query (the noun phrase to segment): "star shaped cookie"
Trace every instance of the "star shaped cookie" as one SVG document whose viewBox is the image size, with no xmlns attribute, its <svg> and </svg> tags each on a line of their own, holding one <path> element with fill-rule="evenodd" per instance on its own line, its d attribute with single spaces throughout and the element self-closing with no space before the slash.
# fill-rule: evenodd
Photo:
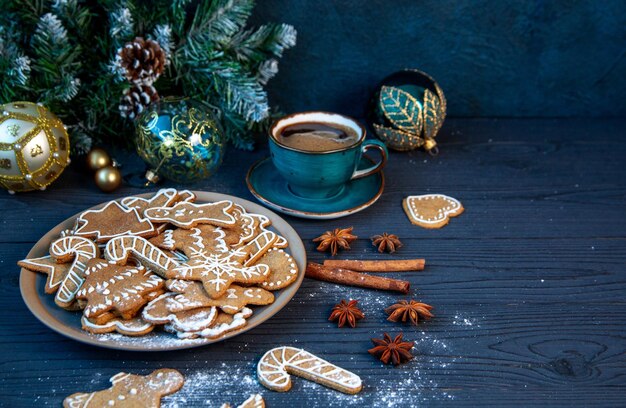
<svg viewBox="0 0 626 408">
<path fill-rule="evenodd" d="M 99 243 L 104 243 L 115 237 L 125 235 L 130 235 L 144 237 L 150 237 L 156 235 L 157 231 L 152 223 L 140 215 L 136 208 L 125 208 L 116 201 L 111 201 L 101 209 L 84 211 L 77 219 L 77 227 L 73 235 L 87 237 L 93 239 Z"/>
</svg>

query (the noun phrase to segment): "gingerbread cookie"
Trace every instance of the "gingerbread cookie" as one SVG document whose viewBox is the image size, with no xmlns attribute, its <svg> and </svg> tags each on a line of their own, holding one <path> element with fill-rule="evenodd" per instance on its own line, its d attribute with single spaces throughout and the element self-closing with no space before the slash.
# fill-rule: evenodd
<svg viewBox="0 0 626 408">
<path fill-rule="evenodd" d="M 203 285 L 199 282 L 193 281 L 171 280 L 166 282 L 167 288 L 176 293 L 175 296 L 168 298 L 166 308 L 172 312 L 177 312 L 194 309 L 200 307 L 218 307 L 224 312 L 230 314 L 234 314 L 238 312 L 248 305 L 265 305 L 273 303 L 275 297 L 272 293 L 260 288 L 248 287 L 244 287 L 237 285 L 231 285 L 223 296 L 217 299 L 210 298 L 203 289 Z"/>
<path fill-rule="evenodd" d="M 298 268 L 294 259 L 282 249 L 271 248 L 264 256 L 259 259 L 257 263 L 267 265 L 270 269 L 270 274 L 267 279 L 267 280 L 261 283 L 262 287 L 268 290 L 278 290 L 288 286 L 296 280 L 298 276 Z"/>
<path fill-rule="evenodd" d="M 178 312 L 172 312 L 167 309 L 167 301 L 175 294 L 171 293 L 166 293 L 151 301 L 144 309 L 142 313 L 143 319 L 154 324 L 170 324 L 173 329 L 179 331 L 198 331 L 211 326 L 217 318 L 217 311 L 215 307 L 204 307 Z"/>
<path fill-rule="evenodd" d="M 177 279 L 201 281 L 208 296 L 215 299 L 220 298 L 233 283 L 251 284 L 263 282 L 269 273 L 269 268 L 265 265 L 244 266 L 241 261 L 242 255 L 239 251 L 228 251 L 209 253 L 199 250 L 195 250 L 191 255 L 188 262 L 166 272 L 167 279 Z"/>
<path fill-rule="evenodd" d="M 250 397 L 241 404 L 236 407 L 238 408 L 265 408 L 265 404 L 264 400 L 260 394 L 252 394 Z M 231 404 L 226 403 L 221 406 L 221 408 L 231 408 Z"/>
<path fill-rule="evenodd" d="M 149 240 L 149 242 L 162 249 L 175 250 L 182 251 L 188 258 L 193 250 L 201 250 L 211 252 L 216 249 L 224 251 L 227 250 L 222 240 L 225 236 L 224 232 L 221 228 L 208 225 L 198 225 L 200 226 L 188 229 L 165 230 L 164 233 Z"/>
<path fill-rule="evenodd" d="M 179 201 L 179 194 L 174 188 L 166 188 L 158 191 L 151 197 L 147 199 L 142 197 L 137 197 L 133 196 L 124 198 L 120 201 L 121 205 L 129 209 L 135 208 L 139 214 L 143 216 L 146 209 L 150 208 L 165 207 L 170 207 Z"/>
<path fill-rule="evenodd" d="M 147 270 L 143 266 L 137 267 L 122 266 L 102 260 L 95 259 L 89 262 L 85 274 L 85 282 L 76 295 L 77 299 L 87 300 L 87 304 L 84 311 L 84 316 L 88 318 L 96 317 L 105 313 L 111 311 L 125 319 L 131 319 L 148 301 L 148 297 L 151 293 L 161 290 L 164 286 L 164 281 L 158 276 Z"/>
<path fill-rule="evenodd" d="M 235 217 L 229 211 L 233 208 L 233 203 L 227 200 L 212 203 L 196 204 L 185 201 L 180 202 L 172 207 L 160 207 L 147 209 L 145 212 L 147 218 L 154 222 L 162 223 L 167 222 L 181 228 L 191 228 L 199 224 L 208 224 L 225 227 L 234 226 L 236 222 Z"/>
<path fill-rule="evenodd" d="M 451 217 L 455 217 L 459 215 L 465 210 L 459 201 L 451 197 L 440 194 L 425 194 L 427 195 L 408 196 L 403 201 L 403 207 L 411 223 L 429 229 L 436 229 L 445 226 L 449 221 Z"/>
<path fill-rule="evenodd" d="M 226 235 L 225 240 L 229 246 L 238 247 L 251 241 L 256 235 L 256 222 L 254 218 L 246 212 L 244 208 L 238 204 L 234 204 L 231 213 L 237 221 L 233 227 L 228 227 L 225 231 Z"/>
<path fill-rule="evenodd" d="M 257 234 L 261 234 L 270 230 L 266 229 L 271 225 L 271 221 L 265 215 L 257 214 L 251 214 L 250 216 L 254 218 L 256 222 L 257 226 L 256 225 Z M 278 248 L 284 248 L 288 247 L 288 242 L 286 238 L 282 236 L 278 235 L 274 243 L 273 242 L 273 247 Z"/>
<path fill-rule="evenodd" d="M 135 260 L 145 267 L 151 270 L 160 276 L 165 277 L 167 271 L 178 266 L 178 262 L 145 239 L 140 237 L 132 236 L 122 236 L 111 239 L 106 245 L 105 254 L 106 259 L 119 265 L 126 265 L 132 253 Z"/>
<path fill-rule="evenodd" d="M 116 201 L 111 201 L 101 209 L 97 210 L 89 210 L 82 213 L 77 219 L 74 235 L 82 236 L 94 239 L 97 243 L 104 243 L 115 237 L 126 235 L 130 235 L 144 237 L 150 237 L 157 234 L 155 227 L 149 220 L 140 215 L 136 208 L 125 208 Z"/>
<path fill-rule="evenodd" d="M 261 384 L 271 390 L 281 392 L 288 391 L 292 386 L 290 374 L 302 377 L 333 389 L 350 394 L 357 394 L 362 388 L 362 383 L 360 377 L 353 373 L 332 364 L 304 350 L 285 346 L 272 349 L 265 353 L 257 365 L 257 375 Z"/>
<path fill-rule="evenodd" d="M 178 197 L 179 201 L 189 202 L 191 203 L 195 202 L 197 197 L 194 193 L 189 190 L 182 190 L 178 192 Z"/>
<path fill-rule="evenodd" d="M 249 266 L 255 264 L 268 250 L 272 248 L 278 237 L 276 234 L 270 231 L 265 231 L 258 235 L 251 241 L 245 245 L 240 248 L 240 250 L 246 252 L 248 255 L 244 265 Z"/>
<path fill-rule="evenodd" d="M 43 273 L 47 275 L 47 277 L 44 291 L 48 294 L 54 294 L 57 290 L 68 273 L 72 264 L 60 264 L 55 262 L 50 255 L 42 257 L 22 260 L 17 262 L 19 266 L 30 271 Z"/>
<path fill-rule="evenodd" d="M 166 331 L 176 334 L 180 339 L 192 339 L 200 337 L 211 339 L 216 339 L 231 331 L 239 329 L 245 326 L 248 323 L 246 319 L 252 315 L 252 310 L 248 308 L 243 308 L 241 311 L 233 315 L 220 312 L 219 311 L 216 319 L 213 324 L 209 327 L 200 331 L 179 331 L 171 325 L 165 325 L 164 327 Z"/>
<path fill-rule="evenodd" d="M 106 322 L 102 323 L 98 323 L 84 316 L 81 319 L 82 328 L 86 331 L 95 334 L 99 334 L 115 332 L 129 336 L 141 336 L 149 333 L 153 331 L 154 327 L 152 323 L 147 322 L 140 317 L 136 317 L 128 320 L 117 317 L 112 318 Z"/>
<path fill-rule="evenodd" d="M 147 407 L 157 408 L 161 405 L 160 401 L 163 396 L 172 394 L 181 389 L 184 383 L 184 378 L 179 371 L 171 369 L 159 369 L 146 376 L 128 374 L 123 372 L 111 377 L 112 388 L 90 393 L 75 393 L 66 398 L 63 402 L 64 408 L 81 408 L 120 407 L 128 408 Z"/>
<path fill-rule="evenodd" d="M 59 263 L 63 263 L 73 261 L 65 277 L 61 283 L 55 297 L 55 303 L 62 308 L 72 307 L 76 294 L 83 284 L 86 265 L 90 260 L 99 256 L 99 250 L 96 244 L 92 241 L 86 238 L 77 236 L 67 236 L 58 239 L 51 244 L 49 252 L 54 260 Z"/>
</svg>

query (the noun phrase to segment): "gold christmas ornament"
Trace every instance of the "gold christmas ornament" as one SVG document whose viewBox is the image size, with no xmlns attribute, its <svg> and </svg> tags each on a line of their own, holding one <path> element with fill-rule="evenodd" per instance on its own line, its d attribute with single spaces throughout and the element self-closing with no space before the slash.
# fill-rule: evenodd
<svg viewBox="0 0 626 408">
<path fill-rule="evenodd" d="M 104 167 L 111 165 L 111 159 L 107 152 L 103 149 L 99 148 L 93 148 L 87 155 L 87 165 L 92 171 L 96 171 Z"/>
<path fill-rule="evenodd" d="M 55 180 L 70 162 L 69 153 L 70 144 L 68 135 L 64 125 L 57 117 L 43 106 L 29 102 L 11 102 L 0 106 L 0 187 L 7 189 L 10 193 L 28 191 L 39 189 L 43 190 Z"/>
<path fill-rule="evenodd" d="M 121 184 L 122 180 L 122 176 L 118 168 L 111 166 L 106 166 L 96 171 L 95 176 L 95 183 L 102 191 L 107 192 L 111 192 L 117 189 Z"/>
</svg>

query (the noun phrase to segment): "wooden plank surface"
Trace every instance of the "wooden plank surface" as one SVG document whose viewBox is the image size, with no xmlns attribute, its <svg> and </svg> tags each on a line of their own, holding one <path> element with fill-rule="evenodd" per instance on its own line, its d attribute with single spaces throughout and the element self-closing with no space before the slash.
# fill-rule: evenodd
<svg viewBox="0 0 626 408">
<path fill-rule="evenodd" d="M 426 271 L 391 275 L 412 281 L 412 297 L 433 305 L 436 318 L 415 328 L 387 322 L 382 309 L 403 296 L 306 280 L 298 294 L 279 314 L 261 326 L 228 341 L 187 351 L 159 353 L 117 352 L 83 345 L 54 333 L 30 315 L 19 295 L 17 263 L 44 232 L 78 211 L 111 198 L 138 193 L 140 189 L 125 186 L 110 196 L 99 192 L 77 162 L 48 191 L 11 196 L 0 191 L 0 299 L 1 315 L 0 406 L 59 406 L 64 397 L 76 391 L 92 391 L 108 387 L 108 377 L 120 371 L 145 374 L 158 367 L 178 368 L 188 379 L 182 392 L 164 400 L 165 406 L 220 406 L 223 402 L 240 403 L 252 392 L 262 392 L 269 406 L 344 406 L 533 405 L 576 406 L 622 405 L 626 399 L 626 142 L 626 120 L 494 120 L 448 119 L 441 134 L 441 154 L 434 159 L 422 152 L 393 153 L 386 171 L 386 190 L 378 203 L 364 212 L 336 221 L 308 221 L 287 217 L 304 241 L 311 260 L 323 261 L 324 255 L 316 252 L 310 239 L 333 227 L 353 225 L 360 238 L 344 257 L 377 258 L 426 257 Z M 279 345 L 300 346 L 362 376 L 365 386 L 358 396 L 346 396 L 298 378 L 289 393 L 274 393 L 262 388 L 255 379 L 255 364 L 266 350 Z M 401 209 L 401 199 L 408 194 L 446 193 L 462 201 L 467 211 L 441 230 L 425 230 L 410 224 Z M 218 174 L 208 180 L 184 187 L 233 194 L 252 200 L 243 180 L 250 164 L 267 154 L 264 147 L 252 153 L 231 150 Z M 405 338 L 416 341 L 416 360 L 396 368 L 379 364 L 367 352 L 371 338 L 386 332 L 405 332 Z M 357 298 L 367 316 L 356 329 L 339 329 L 326 320 L 331 306 L 343 298 Z M 394 256 L 376 254 L 367 237 L 384 231 L 399 234 L 405 245 Z M 127 172 L 140 167 L 138 160 L 124 154 L 119 156 Z"/>
</svg>

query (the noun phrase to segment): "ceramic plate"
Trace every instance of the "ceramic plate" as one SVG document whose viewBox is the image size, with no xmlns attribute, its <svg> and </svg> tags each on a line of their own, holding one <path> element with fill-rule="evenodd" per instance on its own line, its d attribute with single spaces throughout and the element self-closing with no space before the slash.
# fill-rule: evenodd
<svg viewBox="0 0 626 408">
<path fill-rule="evenodd" d="M 381 197 L 384 187 L 384 176 L 382 171 L 347 183 L 339 194 L 333 197 L 321 199 L 309 199 L 298 196 L 292 193 L 284 178 L 277 171 L 270 158 L 265 158 L 254 164 L 247 173 L 246 181 L 250 192 L 261 202 L 273 210 L 297 217 L 311 219 L 333 219 L 347 216 L 363 210 L 375 203 Z M 372 165 L 373 161 L 363 156 L 359 165 L 359 169 L 367 168 Z"/>
<path fill-rule="evenodd" d="M 296 261 L 299 271 L 298 279 L 286 288 L 273 292 L 276 300 L 271 305 L 260 307 L 252 307 L 254 313 L 244 328 L 227 333 L 218 339 L 199 339 L 181 340 L 172 334 L 159 330 L 142 337 L 130 337 L 112 333 L 98 335 L 87 333 L 81 329 L 81 312 L 70 312 L 55 306 L 54 295 L 44 294 L 46 275 L 22 269 L 20 276 L 20 288 L 22 296 L 28 308 L 40 321 L 53 330 L 72 339 L 96 346 L 122 350 L 145 351 L 159 351 L 192 348 L 224 340 L 236 336 L 257 326 L 270 318 L 284 307 L 295 294 L 302 283 L 306 262 L 306 253 L 302 242 L 295 230 L 282 218 L 262 206 L 240 198 L 223 194 L 194 191 L 197 197 L 196 202 L 210 202 L 224 200 L 230 200 L 241 205 L 249 212 L 266 215 L 272 222 L 271 229 L 288 239 L 289 247 L 285 250 L 290 253 Z M 43 236 L 29 252 L 26 258 L 34 258 L 46 255 L 51 241 L 59 236 L 62 230 L 72 227 L 79 213 L 58 225 Z M 138 196 L 148 197 L 153 194 L 147 193 Z M 91 208 L 94 209 L 103 207 L 106 203 Z"/>
</svg>

